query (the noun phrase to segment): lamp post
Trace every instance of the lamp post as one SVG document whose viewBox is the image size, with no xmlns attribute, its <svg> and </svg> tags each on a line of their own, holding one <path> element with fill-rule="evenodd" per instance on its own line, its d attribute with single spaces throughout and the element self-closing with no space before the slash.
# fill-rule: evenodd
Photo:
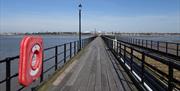
<svg viewBox="0 0 180 91">
<path fill-rule="evenodd" d="M 80 3 L 78 7 L 79 7 L 79 52 L 81 49 L 81 13 L 82 5 Z"/>
</svg>

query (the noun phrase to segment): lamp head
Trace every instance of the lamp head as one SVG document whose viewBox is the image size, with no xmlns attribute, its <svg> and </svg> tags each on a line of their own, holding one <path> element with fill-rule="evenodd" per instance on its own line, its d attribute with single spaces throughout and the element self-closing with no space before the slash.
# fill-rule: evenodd
<svg viewBox="0 0 180 91">
<path fill-rule="evenodd" d="M 78 7 L 81 8 L 82 8 L 82 5 L 80 3 Z"/>
</svg>

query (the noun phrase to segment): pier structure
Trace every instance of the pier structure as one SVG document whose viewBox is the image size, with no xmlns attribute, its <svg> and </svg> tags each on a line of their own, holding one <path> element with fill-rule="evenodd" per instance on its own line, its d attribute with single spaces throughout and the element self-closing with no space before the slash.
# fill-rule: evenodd
<svg viewBox="0 0 180 91">
<path fill-rule="evenodd" d="M 104 43 L 104 42 L 101 37 L 98 37 L 88 45 L 83 51 L 80 57 L 74 59 L 72 63 L 51 83 L 47 85 L 39 89 L 42 91 L 44 91 L 44 87 L 45 88 L 49 91 L 137 91 L 137 89 L 136 87 L 125 71 L 122 67 L 118 62 L 111 52 Z"/>
<path fill-rule="evenodd" d="M 31 86 L 26 87 L 18 85 L 18 81 L 12 82 L 12 79 L 17 78 L 18 74 L 17 72 L 15 75 L 11 74 L 11 66 L 12 61 L 19 58 L 19 56 L 11 57 L 5 59 L 0 61 L 0 64 L 5 64 L 5 72 L 6 76 L 4 80 L 0 80 L 0 87 L 7 91 L 26 90 L 53 91 L 180 91 L 180 70 L 179 55 L 172 55 L 167 52 L 166 54 L 159 50 L 154 49 L 145 47 L 146 43 L 141 46 L 135 43 L 132 39 L 127 40 L 115 39 L 115 37 L 102 35 L 98 37 L 93 37 L 85 39 L 82 39 L 82 47 L 81 51 L 78 51 L 78 41 L 68 43 L 44 49 L 44 52 L 51 50 L 54 50 L 54 55 L 49 57 L 44 58 L 43 65 L 43 71 L 41 77 L 34 82 Z M 13 88 L 14 84 L 19 86 Z M 177 49 L 178 53 L 179 53 L 179 48 Z"/>
</svg>

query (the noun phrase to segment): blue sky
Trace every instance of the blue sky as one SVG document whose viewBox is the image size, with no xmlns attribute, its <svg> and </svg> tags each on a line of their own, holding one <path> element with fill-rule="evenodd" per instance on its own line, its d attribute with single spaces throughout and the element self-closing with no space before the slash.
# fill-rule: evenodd
<svg viewBox="0 0 180 91">
<path fill-rule="evenodd" d="M 180 33 L 180 0 L 82 0 L 83 7 L 82 10 L 83 14 L 82 15 L 82 31 L 94 31 L 95 27 L 99 31 L 104 31 L 111 32 L 109 31 L 120 32 L 176 32 Z M 0 32 L 40 32 L 51 31 L 55 32 L 62 31 L 78 31 L 78 5 L 81 0 L 0 0 Z"/>
</svg>

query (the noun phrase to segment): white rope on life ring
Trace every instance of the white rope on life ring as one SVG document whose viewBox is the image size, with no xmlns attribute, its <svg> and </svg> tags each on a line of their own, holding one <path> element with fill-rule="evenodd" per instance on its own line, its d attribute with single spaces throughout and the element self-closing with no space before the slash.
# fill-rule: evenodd
<svg viewBox="0 0 180 91">
<path fill-rule="evenodd" d="M 41 63 L 39 66 L 39 62 L 38 55 L 40 50 L 40 46 L 37 44 L 35 44 L 32 48 L 32 54 L 33 52 L 32 56 L 33 54 L 31 62 L 31 66 L 32 70 L 31 68 L 30 73 L 31 76 L 35 76 L 38 72 L 39 71 L 39 67 L 41 67 Z M 35 67 L 36 66 L 38 67 Z M 33 67 L 34 67 L 34 68 L 33 69 Z"/>
</svg>

